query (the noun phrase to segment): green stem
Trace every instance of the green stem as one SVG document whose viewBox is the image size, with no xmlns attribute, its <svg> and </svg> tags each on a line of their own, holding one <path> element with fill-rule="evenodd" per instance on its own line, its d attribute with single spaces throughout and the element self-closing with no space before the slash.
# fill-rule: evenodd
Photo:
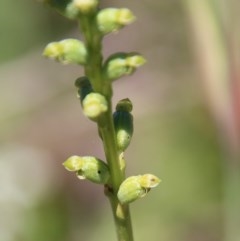
<svg viewBox="0 0 240 241">
<path fill-rule="evenodd" d="M 117 236 L 118 237 L 118 241 L 133 241 L 133 235 L 131 222 L 131 218 L 130 213 L 129 206 L 127 205 L 122 206 L 118 201 L 116 197 L 109 195 L 109 198 L 111 205 L 114 218 Z"/>
<path fill-rule="evenodd" d="M 102 52 L 101 54 L 102 48 L 102 36 L 99 34 L 94 22 L 90 21 L 91 19 L 83 15 L 79 22 L 80 27 L 82 31 L 84 34 L 86 47 L 88 51 L 88 64 L 85 66 L 84 71 L 85 69 L 85 74 L 90 80 L 94 90 L 95 91 L 101 94 L 102 90 L 101 92 L 102 86 L 101 88 L 102 80 L 101 74 L 102 64 Z"/>
<path fill-rule="evenodd" d="M 103 140 L 104 149 L 106 157 L 109 167 L 111 175 L 111 182 L 112 188 L 115 193 L 118 189 L 121 183 L 124 179 L 124 173 L 121 172 L 120 164 L 118 158 L 118 153 L 116 143 L 115 132 L 113 124 L 113 121 L 111 107 L 111 99 L 108 99 L 108 111 L 107 111 L 98 127 L 101 133 Z"/>
<path fill-rule="evenodd" d="M 118 153 L 116 145 L 115 131 L 114 130 L 111 109 L 109 108 L 109 111 L 105 115 L 104 122 L 104 126 L 99 126 L 101 134 L 103 139 L 103 143 L 106 157 L 109 167 L 111 176 L 111 186 L 107 187 L 106 194 L 109 197 L 115 222 L 116 230 L 119 241 L 133 241 L 132 225 L 131 224 L 130 211 L 128 205 L 122 206 L 119 202 L 117 196 L 117 192 L 120 185 L 123 180 L 124 180 L 125 176 L 121 169 L 120 163 L 118 157 Z M 111 106 L 111 100 L 109 100 L 109 107 Z"/>
<path fill-rule="evenodd" d="M 115 223 L 118 241 L 133 241 L 132 227 L 129 208 L 128 204 L 123 206 L 119 203 L 117 196 L 117 192 L 121 183 L 125 178 L 125 174 L 121 167 L 121 164 L 119 160 L 119 152 L 117 147 L 116 140 L 115 132 L 113 123 L 112 102 L 112 86 L 111 82 L 106 81 L 103 77 L 102 70 L 102 35 L 98 31 L 95 21 L 91 20 L 95 18 L 83 17 L 80 21 L 80 26 L 85 37 L 86 46 L 88 50 L 89 58 L 88 63 L 85 67 L 85 74 L 90 80 L 94 90 L 95 91 L 105 96 L 107 100 L 108 104 L 108 111 L 101 117 L 101 121 L 98 122 L 98 127 L 102 137 L 105 154 L 107 162 L 109 167 L 111 179 L 109 184 L 106 188 L 105 192 L 109 199 L 111 205 Z"/>
</svg>

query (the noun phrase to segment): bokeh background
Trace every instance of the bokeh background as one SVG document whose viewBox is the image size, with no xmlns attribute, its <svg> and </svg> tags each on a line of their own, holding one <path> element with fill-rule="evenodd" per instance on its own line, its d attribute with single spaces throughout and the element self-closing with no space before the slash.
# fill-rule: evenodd
<svg viewBox="0 0 240 241">
<path fill-rule="evenodd" d="M 137 241 L 237 241 L 239 205 L 235 200 L 239 200 L 239 118 L 239 77 L 237 73 L 239 36 L 237 31 L 238 21 L 237 10 L 240 4 L 235 1 L 229 1 L 226 8 L 224 1 L 156 0 L 128 1 L 106 0 L 101 3 L 103 7 L 109 6 L 128 7 L 134 12 L 138 19 L 135 23 L 116 34 L 107 36 L 104 41 L 104 56 L 117 51 L 138 51 L 146 57 L 149 62 L 132 76 L 114 82 L 114 103 L 123 98 L 129 97 L 134 103 L 134 123 L 135 133 L 131 144 L 126 153 L 127 167 L 127 175 L 135 175 L 143 173 L 154 173 L 162 179 L 162 183 L 145 198 L 136 202 L 131 205 L 134 234 Z M 108 201 L 104 196 L 102 186 L 80 181 L 62 167 L 62 162 L 71 155 L 93 155 L 104 158 L 101 142 L 95 125 L 83 116 L 74 85 L 74 80 L 83 74 L 82 68 L 77 66 L 63 66 L 43 58 L 42 51 L 47 43 L 71 37 L 82 38 L 75 22 L 68 21 L 38 1 L 28 0 L 1 0 L 0 19 L 0 241 L 95 241 L 116 240 L 112 216 Z M 216 4 L 208 8 L 207 1 Z M 234 95 L 229 89 L 234 86 Z M 218 37 L 214 38 L 214 30 Z M 213 15 L 209 9 L 214 9 Z M 221 53 L 220 57 L 214 53 Z"/>
</svg>

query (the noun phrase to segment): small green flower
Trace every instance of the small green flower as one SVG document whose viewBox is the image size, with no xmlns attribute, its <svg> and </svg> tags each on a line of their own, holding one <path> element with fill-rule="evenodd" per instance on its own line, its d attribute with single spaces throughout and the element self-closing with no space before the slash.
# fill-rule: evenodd
<svg viewBox="0 0 240 241">
<path fill-rule="evenodd" d="M 86 64 L 87 60 L 87 51 L 84 44 L 80 41 L 76 39 L 64 39 L 66 40 L 61 40 L 63 41 L 49 43 L 44 50 L 43 54 L 44 56 L 55 60 L 61 63 L 66 64 L 71 64 L 69 63 L 78 64 L 82 64 L 82 65 Z"/>
<path fill-rule="evenodd" d="M 145 196 L 151 189 L 155 187 L 159 184 L 161 180 L 159 178 L 152 174 L 143 174 L 145 175 L 133 176 L 129 177 L 123 181 L 119 188 L 117 195 L 119 200 L 121 204 L 127 204 L 132 202 Z"/>
<path fill-rule="evenodd" d="M 102 114 L 108 110 L 108 104 L 106 98 L 102 95 L 98 93 L 94 93 L 94 92 L 89 94 L 83 99 L 82 103 L 83 109 L 84 114 L 89 118 L 94 121 L 98 121 Z"/>
<path fill-rule="evenodd" d="M 73 0 L 72 3 L 76 9 L 78 9 L 80 13 L 85 14 L 87 14 L 93 12 L 97 9 L 99 2 L 98 0 Z"/>
<path fill-rule="evenodd" d="M 107 164 L 101 160 L 95 157 L 89 156 L 82 156 L 84 157 L 76 156 L 71 156 L 63 163 L 64 167 L 69 171 L 73 171 L 76 172 L 78 178 L 81 179 L 86 179 L 95 183 L 102 184 L 106 184 L 108 181 L 110 177 L 109 170 Z"/>
<path fill-rule="evenodd" d="M 104 72 L 105 77 L 110 80 L 115 80 L 120 78 L 126 75 L 130 75 L 134 73 L 138 67 L 146 63 L 145 59 L 142 56 L 137 53 L 115 53 L 108 58 L 104 64 L 103 70 Z"/>
<path fill-rule="evenodd" d="M 49 58 L 52 59 L 57 60 L 59 59 L 62 54 L 63 56 L 63 46 L 58 42 L 51 42 L 53 43 L 49 43 L 45 48 L 43 54 L 44 56 Z"/>
<path fill-rule="evenodd" d="M 143 174 L 139 180 L 140 184 L 143 188 L 153 188 L 157 186 L 161 181 L 159 178 L 152 174 L 144 174 L 144 176 Z"/>
<path fill-rule="evenodd" d="M 100 10 L 98 14 L 97 15 L 97 22 L 99 31 L 103 34 L 107 34 L 113 32 L 115 32 L 119 30 L 125 26 L 130 24 L 135 20 L 135 16 L 133 14 L 129 9 L 125 8 L 118 9 L 116 8 L 105 8 L 107 9 Z"/>
<path fill-rule="evenodd" d="M 72 156 L 68 158 L 63 164 L 64 167 L 69 171 L 77 171 L 81 169 L 83 165 L 83 159 L 81 157 L 77 156 Z"/>
</svg>

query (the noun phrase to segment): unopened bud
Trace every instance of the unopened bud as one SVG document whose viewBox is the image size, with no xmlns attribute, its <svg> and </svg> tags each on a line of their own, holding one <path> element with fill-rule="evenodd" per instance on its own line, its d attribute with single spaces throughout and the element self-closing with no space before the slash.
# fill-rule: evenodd
<svg viewBox="0 0 240 241">
<path fill-rule="evenodd" d="M 108 167 L 106 163 L 99 159 L 95 157 L 89 156 L 82 156 L 84 157 L 77 156 L 73 156 L 69 158 L 63 163 L 63 164 L 66 169 L 70 171 L 74 171 L 77 173 L 77 177 L 80 179 L 86 179 L 95 183 L 102 184 L 106 184 L 108 181 L 110 176 Z"/>
<path fill-rule="evenodd" d="M 155 187 L 159 184 L 161 180 L 157 177 L 151 174 L 144 174 L 146 175 L 133 176 L 129 177 L 123 181 L 119 188 L 117 195 L 119 200 L 121 204 L 127 204 L 132 202 L 145 196 L 151 189 L 151 188 Z M 148 179 L 148 182 L 146 182 L 146 179 Z M 149 185 L 145 185 L 147 183 Z M 144 183 L 144 187 L 143 184 L 143 182 Z"/>
<path fill-rule="evenodd" d="M 75 39 L 64 39 L 66 40 L 61 40 L 63 41 L 49 43 L 44 50 L 43 55 L 47 57 L 55 60 L 64 64 L 71 64 L 69 63 L 78 64 L 82 64 L 82 65 L 86 64 L 87 58 L 87 51 L 84 44 L 80 41 Z"/>
<path fill-rule="evenodd" d="M 128 25 L 134 21 L 135 20 L 135 16 L 133 14 L 129 9 L 125 8 L 118 9 L 116 8 L 107 8 L 100 11 L 99 12 L 97 16 L 97 22 L 99 30 L 102 34 L 106 34 L 117 31 L 124 27 L 124 26 Z"/>
<path fill-rule="evenodd" d="M 84 114 L 89 118 L 94 121 L 96 121 L 100 118 L 102 114 L 108 110 L 108 104 L 106 98 L 102 95 L 98 93 L 90 93 L 84 98 L 82 102 L 83 110 Z"/>
<path fill-rule="evenodd" d="M 72 156 L 68 158 L 63 164 L 64 167 L 69 171 L 77 171 L 81 169 L 83 164 L 83 161 L 81 157 L 77 156 Z"/>
<path fill-rule="evenodd" d="M 132 109 L 132 104 L 130 100 L 128 99 L 122 99 L 117 105 L 116 110 L 113 115 L 114 126 L 116 135 L 117 145 L 119 150 L 124 152 L 129 145 L 130 144 L 133 133 L 133 117 L 131 113 L 130 112 Z"/>
<path fill-rule="evenodd" d="M 107 79 L 111 80 L 115 80 L 120 78 L 126 75 L 130 75 L 135 72 L 135 70 L 146 62 L 144 58 L 140 55 L 136 53 L 116 53 L 112 55 L 106 60 L 106 61 L 104 65 L 104 73 Z"/>
<path fill-rule="evenodd" d="M 92 12 L 96 10 L 99 1 L 97 0 L 73 0 L 73 3 L 72 3 L 79 11 L 80 12 L 84 14 L 87 14 Z"/>
<path fill-rule="evenodd" d="M 124 111 L 131 112 L 133 108 L 132 102 L 131 102 L 129 98 L 126 98 L 121 100 L 117 103 L 116 107 L 116 111 Z"/>
<path fill-rule="evenodd" d="M 143 174 L 139 180 L 142 187 L 147 188 L 153 188 L 157 186 L 160 182 L 161 180 L 159 178 L 152 174 L 144 174 L 144 176 Z"/>
</svg>

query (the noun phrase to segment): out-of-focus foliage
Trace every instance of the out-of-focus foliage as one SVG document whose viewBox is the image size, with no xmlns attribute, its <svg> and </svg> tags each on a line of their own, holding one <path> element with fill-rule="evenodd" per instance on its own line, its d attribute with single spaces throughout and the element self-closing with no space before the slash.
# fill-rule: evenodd
<svg viewBox="0 0 240 241">
<path fill-rule="evenodd" d="M 0 17 L 0 46 L 1 52 L 0 59 L 0 63 L 9 60 L 22 54 L 22 55 L 42 44 L 50 38 L 55 38 L 66 30 L 72 27 L 69 22 L 53 13 L 51 13 L 49 9 L 47 9 L 38 1 L 24 0 L 20 1 L 8 0 L 1 0 Z"/>
</svg>

